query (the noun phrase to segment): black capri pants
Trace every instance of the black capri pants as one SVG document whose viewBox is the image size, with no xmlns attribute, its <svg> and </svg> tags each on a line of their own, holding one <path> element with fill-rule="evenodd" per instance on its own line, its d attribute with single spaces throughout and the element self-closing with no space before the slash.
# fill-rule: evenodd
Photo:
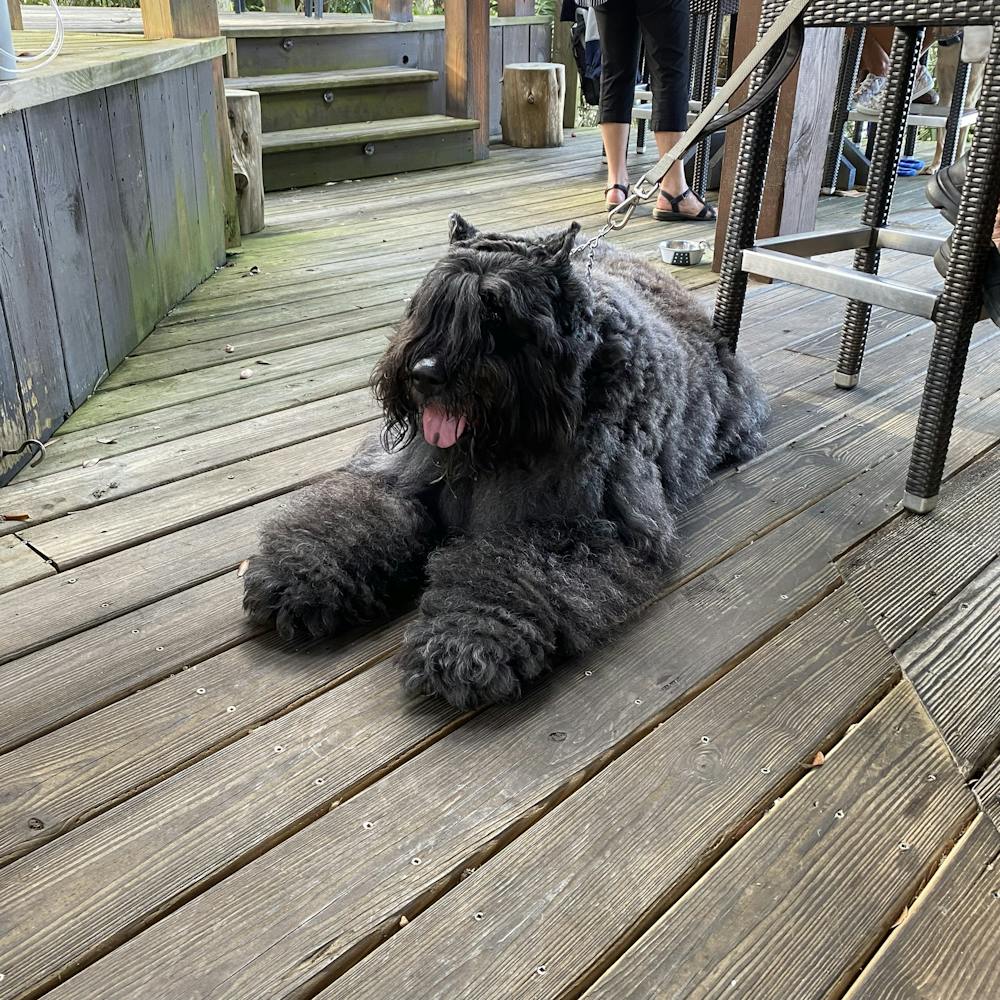
<svg viewBox="0 0 1000 1000">
<path fill-rule="evenodd" d="M 689 51 L 690 11 L 689 0 L 607 0 L 594 4 L 598 25 L 602 55 L 601 101 L 600 106 L 601 122 L 630 124 L 632 118 L 641 34 L 649 70 L 652 105 L 651 127 L 653 131 L 682 132 L 686 130 L 689 101 Z"/>
</svg>

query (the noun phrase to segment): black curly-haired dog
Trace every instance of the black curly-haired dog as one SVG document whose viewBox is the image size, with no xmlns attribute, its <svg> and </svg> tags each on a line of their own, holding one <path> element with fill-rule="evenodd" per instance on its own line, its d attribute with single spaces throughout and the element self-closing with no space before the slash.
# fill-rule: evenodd
<svg viewBox="0 0 1000 1000">
<path fill-rule="evenodd" d="M 460 708 L 512 698 L 558 659 L 580 653 L 600 642 L 661 589 L 675 550 L 675 511 L 723 464 L 747 460 L 761 452 L 768 405 L 748 366 L 719 339 L 701 305 L 667 274 L 627 254 L 600 251 L 588 282 L 585 263 L 569 259 L 578 226 L 545 238 L 481 234 L 459 216 L 452 216 L 450 249 L 418 288 L 395 337 L 373 375 L 373 385 L 386 413 L 385 431 L 342 470 L 301 494 L 290 511 L 263 527 L 260 551 L 246 571 L 244 605 L 251 617 L 290 637 L 327 635 L 350 625 L 380 620 L 402 607 L 422 584 L 418 618 L 408 627 L 398 659 L 408 691 L 438 694 Z"/>
</svg>

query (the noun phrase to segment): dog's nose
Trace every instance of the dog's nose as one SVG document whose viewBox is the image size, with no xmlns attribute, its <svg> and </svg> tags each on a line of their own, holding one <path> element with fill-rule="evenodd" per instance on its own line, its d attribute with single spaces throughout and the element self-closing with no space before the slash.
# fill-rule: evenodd
<svg viewBox="0 0 1000 1000">
<path fill-rule="evenodd" d="M 430 393 L 440 388 L 445 382 L 443 369 L 437 358 L 425 357 L 416 361 L 411 370 L 411 378 L 414 386 L 423 393 Z"/>
</svg>

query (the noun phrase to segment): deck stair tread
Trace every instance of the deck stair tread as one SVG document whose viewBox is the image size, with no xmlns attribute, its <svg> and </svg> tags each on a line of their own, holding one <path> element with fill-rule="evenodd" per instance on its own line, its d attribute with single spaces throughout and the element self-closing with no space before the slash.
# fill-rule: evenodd
<svg viewBox="0 0 1000 1000">
<path fill-rule="evenodd" d="M 370 142 L 383 141 L 474 130 L 479 127 L 479 121 L 440 115 L 426 115 L 403 118 L 286 130 L 265 133 L 262 138 L 262 149 L 265 154 L 284 151 L 345 145 L 361 141 Z"/>
</svg>

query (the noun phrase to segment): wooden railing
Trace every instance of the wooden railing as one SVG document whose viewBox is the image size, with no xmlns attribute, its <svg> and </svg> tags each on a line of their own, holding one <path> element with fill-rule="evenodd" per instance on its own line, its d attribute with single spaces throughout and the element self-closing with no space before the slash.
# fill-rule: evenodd
<svg viewBox="0 0 1000 1000">
<path fill-rule="evenodd" d="M 141 9 L 145 37 L 149 39 L 215 37 L 220 35 L 218 8 L 215 0 L 142 0 Z M 241 244 L 235 181 L 233 172 L 222 58 L 213 59 L 212 71 L 223 171 L 226 241 L 226 246 L 231 248 Z"/>
</svg>

